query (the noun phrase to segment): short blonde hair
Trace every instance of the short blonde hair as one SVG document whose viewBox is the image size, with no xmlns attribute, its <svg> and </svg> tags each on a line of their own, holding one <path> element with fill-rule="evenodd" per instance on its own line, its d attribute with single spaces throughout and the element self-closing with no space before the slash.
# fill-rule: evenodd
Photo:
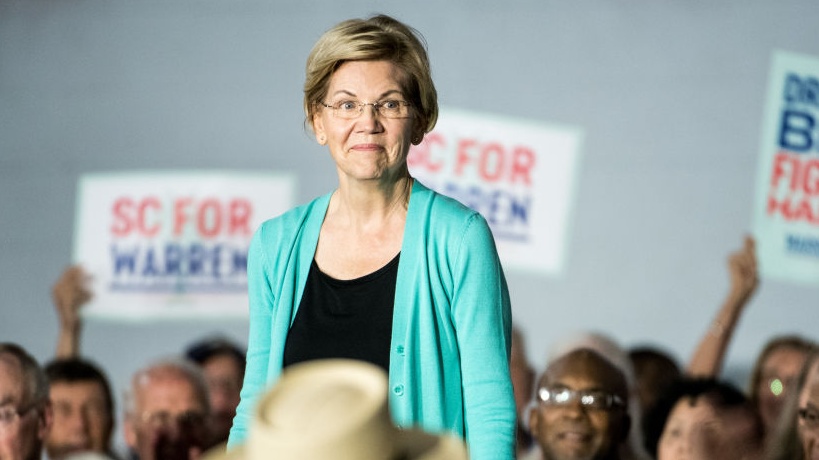
<svg viewBox="0 0 819 460">
<path fill-rule="evenodd" d="M 425 133 L 434 128 L 438 115 L 437 93 L 431 77 L 431 70 L 424 39 L 418 31 L 389 16 L 378 15 L 367 19 L 352 19 L 341 22 L 323 34 L 314 46 L 307 60 L 304 92 L 305 126 L 312 126 L 313 117 L 326 97 L 331 77 L 341 64 L 350 61 L 361 61 L 384 60 L 392 63 L 402 70 L 405 79 L 400 83 L 405 96 L 415 109 L 416 120 Z"/>
</svg>

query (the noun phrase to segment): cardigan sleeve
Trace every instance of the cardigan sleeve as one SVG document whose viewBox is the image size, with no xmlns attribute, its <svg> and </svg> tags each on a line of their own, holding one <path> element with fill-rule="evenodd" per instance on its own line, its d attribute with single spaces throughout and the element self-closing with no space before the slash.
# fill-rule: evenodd
<svg viewBox="0 0 819 460">
<path fill-rule="evenodd" d="M 241 397 L 229 436 L 228 447 L 232 448 L 243 443 L 246 437 L 246 430 L 251 421 L 256 399 L 265 388 L 268 372 L 271 336 L 272 313 L 275 301 L 268 277 L 270 268 L 267 263 L 264 251 L 263 236 L 264 227 L 260 227 L 254 236 L 248 251 L 247 273 L 249 306 L 249 330 L 246 366 L 244 380 L 241 392 Z"/>
<path fill-rule="evenodd" d="M 456 253 L 453 274 L 453 295 L 451 308 L 461 359 L 461 366 L 466 438 L 472 460 L 514 459 L 515 404 L 509 371 L 509 357 L 511 342 L 511 310 L 508 289 L 491 232 L 485 220 L 476 212 L 468 220 L 459 246 Z"/>
</svg>

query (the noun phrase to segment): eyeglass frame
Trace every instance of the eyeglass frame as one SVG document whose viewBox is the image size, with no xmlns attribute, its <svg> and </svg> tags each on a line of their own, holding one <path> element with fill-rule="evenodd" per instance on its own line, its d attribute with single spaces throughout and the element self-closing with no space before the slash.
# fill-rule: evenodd
<svg viewBox="0 0 819 460">
<path fill-rule="evenodd" d="M 608 411 L 614 409 L 623 409 L 626 405 L 624 400 L 618 395 L 601 390 L 574 390 L 567 388 L 557 388 L 539 387 L 536 393 L 536 398 L 539 404 L 546 407 L 566 407 L 573 401 L 578 401 L 583 408 L 587 409 Z M 604 398 L 604 402 L 602 406 L 595 406 L 593 402 L 587 403 L 584 399 L 590 397 L 596 398 L 597 396 Z M 556 400 L 556 393 L 564 393 L 569 395 L 564 401 Z"/>
<path fill-rule="evenodd" d="M 372 106 L 374 110 L 378 115 L 388 119 L 402 119 L 406 116 L 391 117 L 384 114 L 381 110 L 384 106 L 385 103 L 395 102 L 396 103 L 403 107 L 413 107 L 413 105 L 410 101 L 395 99 L 387 99 L 369 103 L 353 100 L 346 100 L 340 101 L 334 104 L 328 104 L 322 101 L 317 101 L 317 103 L 325 108 L 332 109 L 333 111 L 333 116 L 340 119 L 351 120 L 359 118 L 363 113 L 364 107 L 368 106 Z M 350 117 L 339 116 L 338 112 L 340 108 L 339 106 L 345 103 L 355 103 L 358 109 L 354 116 Z M 407 116 L 410 114 L 407 111 Z"/>
<path fill-rule="evenodd" d="M 8 427 L 16 423 L 32 410 L 34 409 L 38 409 L 38 406 L 41 405 L 42 401 L 34 401 L 20 408 L 12 403 L 7 403 L 0 406 L 0 414 L 7 407 L 11 409 L 14 416 L 6 423 L 3 417 L 0 417 L 0 428 Z"/>
</svg>

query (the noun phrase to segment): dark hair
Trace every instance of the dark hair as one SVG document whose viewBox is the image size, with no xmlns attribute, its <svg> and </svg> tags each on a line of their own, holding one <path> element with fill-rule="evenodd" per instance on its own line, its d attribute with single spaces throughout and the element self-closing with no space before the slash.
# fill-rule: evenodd
<svg viewBox="0 0 819 460">
<path fill-rule="evenodd" d="M 644 413 L 649 411 L 659 396 L 681 377 L 680 367 L 674 358 L 668 353 L 658 348 L 651 346 L 641 346 L 630 349 L 628 354 L 633 368 L 640 398 L 641 409 Z"/>
<path fill-rule="evenodd" d="M 209 337 L 197 341 L 189 345 L 184 354 L 186 358 L 201 366 L 206 362 L 212 358 L 219 355 L 228 355 L 235 359 L 243 374 L 246 363 L 246 354 L 245 350 L 235 343 L 228 339 L 221 337 Z"/>
<path fill-rule="evenodd" d="M 746 409 L 755 416 L 759 439 L 763 434 L 762 422 L 755 409 L 745 395 L 736 387 L 729 383 L 711 378 L 695 378 L 685 377 L 677 380 L 662 395 L 651 410 L 646 413 L 643 418 L 644 444 L 648 453 L 656 459 L 659 441 L 671 412 L 677 403 L 684 398 L 703 398 L 714 407 L 719 410 L 730 408 L 741 408 Z"/>
<path fill-rule="evenodd" d="M 91 361 L 80 358 L 64 358 L 51 361 L 45 368 L 45 373 L 50 386 L 56 383 L 67 383 L 96 382 L 102 387 L 107 410 L 112 418 L 114 417 L 114 407 L 111 389 L 109 381 L 101 369 Z"/>
</svg>

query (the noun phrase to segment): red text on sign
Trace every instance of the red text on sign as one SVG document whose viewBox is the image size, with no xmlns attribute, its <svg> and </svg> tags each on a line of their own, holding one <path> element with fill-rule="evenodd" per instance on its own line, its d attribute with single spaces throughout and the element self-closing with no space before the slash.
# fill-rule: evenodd
<svg viewBox="0 0 819 460">
<path fill-rule="evenodd" d="M 143 237 L 155 237 L 167 226 L 172 236 L 180 236 L 194 230 L 196 234 L 204 238 L 213 238 L 220 235 L 229 236 L 246 236 L 251 234 L 250 221 L 252 213 L 252 205 L 247 199 L 241 198 L 223 199 L 210 197 L 206 198 L 180 197 L 165 205 L 170 205 L 170 215 L 166 212 L 161 201 L 157 197 L 150 196 L 139 199 L 121 197 L 114 201 L 112 208 L 113 221 L 110 229 L 114 236 L 121 237 L 136 235 Z"/>
</svg>

